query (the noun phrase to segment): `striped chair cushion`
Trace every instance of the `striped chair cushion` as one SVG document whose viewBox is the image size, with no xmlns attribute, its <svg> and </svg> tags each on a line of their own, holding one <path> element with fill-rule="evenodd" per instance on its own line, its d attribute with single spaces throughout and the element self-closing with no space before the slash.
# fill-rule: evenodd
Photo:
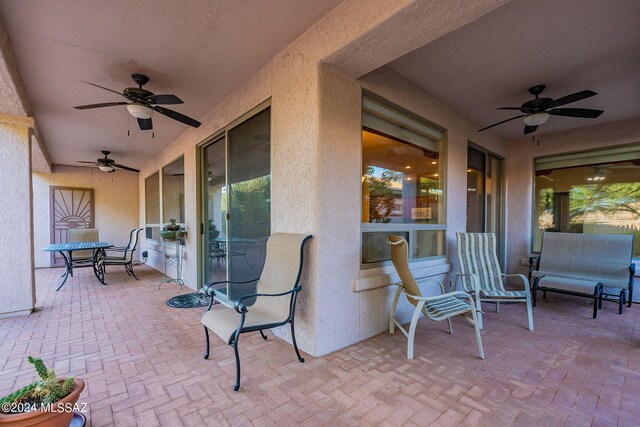
<svg viewBox="0 0 640 427">
<path fill-rule="evenodd" d="M 493 297 L 514 298 L 527 298 L 527 292 L 523 290 L 524 291 L 499 291 L 481 290 L 481 296 Z"/>
<path fill-rule="evenodd" d="M 426 315 L 434 321 L 440 321 L 456 315 L 471 311 L 472 307 L 468 303 L 453 296 L 449 296 L 449 297 L 427 302 L 425 304 Z"/>
<path fill-rule="evenodd" d="M 503 286 L 500 274 L 501 272 L 496 253 L 496 238 L 494 233 L 457 233 L 458 257 L 462 274 L 476 274 L 480 281 L 479 285 L 482 290 L 494 292 L 506 292 Z M 468 277 L 463 276 L 462 280 L 464 290 L 468 292 L 474 291 L 472 279 Z"/>
</svg>

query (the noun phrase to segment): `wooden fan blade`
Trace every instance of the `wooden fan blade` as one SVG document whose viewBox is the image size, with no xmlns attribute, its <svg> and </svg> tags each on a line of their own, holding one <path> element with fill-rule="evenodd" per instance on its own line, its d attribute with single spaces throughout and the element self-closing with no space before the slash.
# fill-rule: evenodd
<svg viewBox="0 0 640 427">
<path fill-rule="evenodd" d="M 552 108 L 571 103 L 597 95 L 597 93 L 589 90 L 582 90 L 584 91 L 577 92 L 557 99 L 551 102 L 546 108 Z"/>
<path fill-rule="evenodd" d="M 158 95 L 152 95 L 144 99 L 148 102 L 154 104 L 182 104 L 184 103 L 181 99 L 176 96 L 172 94 L 162 94 Z"/>
<path fill-rule="evenodd" d="M 114 163 L 109 166 L 111 166 L 117 168 L 134 172 L 139 173 L 137 172 L 141 172 L 137 169 L 125 166 L 117 163 Z"/>
<path fill-rule="evenodd" d="M 480 132 L 488 129 L 499 125 L 510 121 L 515 119 L 520 118 L 525 116 L 525 114 L 522 114 L 517 116 L 498 122 L 486 127 L 479 130 L 477 131 Z"/>
<path fill-rule="evenodd" d="M 569 117 L 586 118 L 596 118 L 600 116 L 603 112 L 602 110 L 589 109 L 577 108 L 557 108 L 548 111 L 548 113 L 552 115 Z"/>
<path fill-rule="evenodd" d="M 74 108 L 79 110 L 90 109 L 107 107 L 123 105 L 127 105 L 127 102 L 110 102 L 108 103 L 89 104 L 87 105 L 75 106 Z"/>
<path fill-rule="evenodd" d="M 193 127 L 198 128 L 201 124 L 200 122 L 187 116 L 172 110 L 163 107 L 157 106 L 153 106 L 152 109 L 163 115 Z"/>
<path fill-rule="evenodd" d="M 116 94 L 122 96 L 124 96 L 123 93 L 98 85 L 90 82 L 84 81 L 82 81 L 82 82 L 93 86 L 99 88 Z"/>
</svg>

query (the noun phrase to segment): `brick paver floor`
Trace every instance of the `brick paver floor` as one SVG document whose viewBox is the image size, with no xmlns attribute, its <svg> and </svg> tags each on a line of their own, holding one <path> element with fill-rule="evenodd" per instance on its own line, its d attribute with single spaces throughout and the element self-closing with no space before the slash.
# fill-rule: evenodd
<svg viewBox="0 0 640 427">
<path fill-rule="evenodd" d="M 308 357 L 304 365 L 296 361 L 292 347 L 270 334 L 267 342 L 255 334 L 243 335 L 240 344 L 244 367 L 241 392 L 233 392 L 234 368 L 232 349 L 213 336 L 210 360 L 202 359 L 204 339 L 199 320 L 203 309 L 173 309 L 165 305 L 166 299 L 182 292 L 174 285 L 156 286 L 162 276 L 148 267 L 137 268 L 140 282 L 115 269 L 108 273 L 106 287 L 100 285 L 89 269 L 79 270 L 58 293 L 54 291 L 60 269 L 37 270 L 38 310 L 31 315 L 0 320 L 0 396 L 31 381 L 35 375 L 25 356 L 38 354 L 61 375 L 75 375 L 85 380 L 87 386 L 80 400 L 87 403 L 92 426 L 215 425 L 394 425 L 583 426 L 640 425 L 640 325 L 640 307 L 636 305 L 619 317 L 613 303 L 606 303 L 597 320 L 592 319 L 588 300 L 553 295 L 534 309 L 535 332 L 527 332 L 524 304 L 503 305 L 498 315 L 487 305 L 483 337 L 487 359 L 479 360 L 472 328 L 462 320 L 454 320 L 454 336 L 447 335 L 446 322 L 437 324 L 422 318 L 418 328 L 414 361 L 406 360 L 404 336 L 384 333 L 324 357 Z"/>
</svg>

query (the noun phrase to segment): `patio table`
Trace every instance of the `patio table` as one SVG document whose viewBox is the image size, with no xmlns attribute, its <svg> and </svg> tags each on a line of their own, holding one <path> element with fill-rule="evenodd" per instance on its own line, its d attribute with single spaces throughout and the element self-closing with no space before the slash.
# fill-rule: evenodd
<svg viewBox="0 0 640 427">
<path fill-rule="evenodd" d="M 65 263 L 65 272 L 63 273 L 61 282 L 56 291 L 60 290 L 65 283 L 69 275 L 73 276 L 73 267 L 86 267 L 91 266 L 96 276 L 102 285 L 107 285 L 104 281 L 104 262 L 106 255 L 104 250 L 114 246 L 110 243 L 106 242 L 74 242 L 72 243 L 52 244 L 43 249 L 43 251 L 54 252 L 59 252 L 63 258 Z M 72 252 L 80 250 L 93 250 L 93 254 L 90 262 L 84 259 L 75 261 L 72 260 Z M 69 256 L 65 255 L 65 252 L 69 254 Z"/>
</svg>

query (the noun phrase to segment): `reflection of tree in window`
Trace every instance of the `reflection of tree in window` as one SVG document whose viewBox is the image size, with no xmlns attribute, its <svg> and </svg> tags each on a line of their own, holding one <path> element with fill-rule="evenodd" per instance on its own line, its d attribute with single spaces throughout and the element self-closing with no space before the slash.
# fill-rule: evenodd
<svg viewBox="0 0 640 427">
<path fill-rule="evenodd" d="M 237 217 L 237 223 L 233 227 L 237 234 L 235 237 L 250 239 L 258 238 L 270 235 L 270 176 L 264 176 L 237 183 L 232 185 L 232 190 L 234 209 L 236 213 L 243 213 Z"/>
<path fill-rule="evenodd" d="M 372 166 L 367 166 L 365 177 L 365 182 L 369 195 L 369 222 L 374 223 L 389 223 L 391 214 L 396 208 L 393 183 L 401 183 L 403 174 L 394 170 L 376 168 Z"/>
<path fill-rule="evenodd" d="M 570 216 L 572 221 L 583 221 L 588 213 L 601 213 L 608 216 L 614 216 L 622 212 L 632 213 L 633 219 L 640 219 L 640 183 L 615 183 L 613 184 L 607 184 L 585 185 L 572 187 L 570 195 Z"/>
</svg>

